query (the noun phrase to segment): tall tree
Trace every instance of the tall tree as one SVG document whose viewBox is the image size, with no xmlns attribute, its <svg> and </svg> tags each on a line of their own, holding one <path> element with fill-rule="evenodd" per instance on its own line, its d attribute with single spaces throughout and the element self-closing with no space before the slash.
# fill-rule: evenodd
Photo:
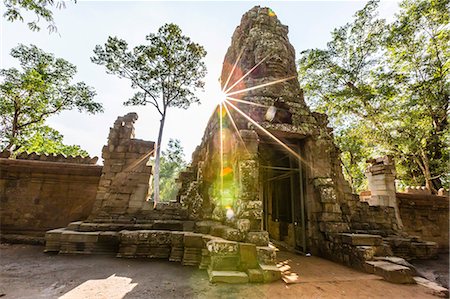
<svg viewBox="0 0 450 299">
<path fill-rule="evenodd" d="M 400 170 L 410 169 L 401 173 L 401 178 L 408 184 L 418 179 L 417 183 L 424 183 L 433 192 L 445 178 L 448 148 L 444 142 L 448 132 L 449 58 L 449 36 L 448 21 L 449 1 L 408 0 L 401 3 L 401 9 L 393 24 L 389 24 L 384 20 L 377 17 L 378 1 L 369 1 L 366 6 L 355 14 L 354 21 L 334 30 L 332 34 L 332 39 L 324 50 L 313 49 L 302 52 L 299 62 L 299 72 L 302 86 L 308 98 L 317 109 L 330 115 L 337 131 L 337 142 L 344 151 L 344 156 L 351 157 L 356 145 L 369 155 L 393 154 L 401 165 Z M 349 159 L 344 158 L 345 168 L 352 177 L 359 177 L 362 169 L 355 164 L 362 165 L 361 160 Z"/>
<path fill-rule="evenodd" d="M 21 70 L 14 68 L 0 70 L 0 76 L 4 78 L 0 86 L 0 148 L 5 148 L 14 151 L 22 151 L 27 150 L 26 144 L 30 145 L 29 138 L 38 132 L 45 136 L 51 136 L 52 141 L 61 140 L 55 130 L 50 133 L 44 126 L 46 119 L 63 111 L 77 109 L 81 112 L 94 113 L 103 111 L 102 105 L 93 101 L 96 92 L 83 82 L 72 83 L 73 77 L 76 73 L 76 67 L 64 59 L 56 58 L 51 54 L 47 53 L 33 45 L 27 46 L 21 44 L 11 50 L 11 56 L 19 60 Z"/>
<path fill-rule="evenodd" d="M 19 20 L 23 22 L 24 19 L 22 15 L 23 11 L 30 12 L 34 13 L 37 19 L 27 23 L 28 27 L 33 31 L 39 31 L 40 27 L 38 24 L 41 18 L 45 20 L 48 24 L 47 29 L 48 27 L 49 32 L 53 32 L 57 30 L 57 28 L 54 22 L 53 15 L 51 8 L 55 7 L 58 9 L 65 8 L 65 1 L 43 0 L 3 0 L 5 7 L 5 11 L 3 15 L 8 21 L 13 22 Z"/>
<path fill-rule="evenodd" d="M 155 204 L 159 201 L 160 147 L 168 108 L 175 107 L 186 109 L 192 104 L 199 101 L 194 92 L 198 89 L 202 89 L 204 85 L 203 79 L 206 74 L 206 66 L 202 60 L 207 53 L 202 46 L 191 41 L 189 37 L 183 35 L 181 30 L 176 24 L 166 24 L 160 28 L 156 34 L 152 33 L 146 36 L 147 44 L 134 47 L 133 51 L 129 51 L 127 42 L 116 37 L 109 37 L 104 47 L 97 45 L 94 50 L 95 55 L 90 59 L 96 64 L 105 66 L 108 73 L 117 75 L 121 78 L 130 79 L 132 88 L 139 89 L 133 97 L 123 104 L 128 105 L 145 105 L 149 104 L 155 107 L 161 118 L 158 136 L 155 161 L 154 184 Z"/>
<path fill-rule="evenodd" d="M 166 151 L 162 151 L 161 157 L 160 178 L 160 195 L 161 199 L 167 201 L 175 199 L 177 194 L 178 190 L 176 183 L 176 179 L 179 175 L 180 171 L 184 169 L 186 165 L 183 148 L 180 143 L 179 139 L 175 139 L 170 138 L 168 144 Z"/>
</svg>

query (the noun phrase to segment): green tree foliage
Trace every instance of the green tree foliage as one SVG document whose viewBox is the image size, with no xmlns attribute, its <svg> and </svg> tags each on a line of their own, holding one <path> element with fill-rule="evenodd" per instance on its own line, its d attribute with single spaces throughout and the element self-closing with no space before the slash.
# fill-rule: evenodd
<svg viewBox="0 0 450 299">
<path fill-rule="evenodd" d="M 168 146 L 166 151 L 162 151 L 161 159 L 160 176 L 160 196 L 162 201 L 166 201 L 175 200 L 178 190 L 176 180 L 181 170 L 185 168 L 187 164 L 185 160 L 183 148 L 181 145 L 179 140 L 169 139 Z"/>
<path fill-rule="evenodd" d="M 23 147 L 28 153 L 32 152 L 54 154 L 63 154 L 67 156 L 77 156 L 79 155 L 85 157 L 90 155 L 86 151 L 82 149 L 77 145 L 65 145 L 63 142 L 63 136 L 57 131 L 47 126 L 41 126 L 38 130 L 34 131 L 30 137 L 24 141 Z"/>
<path fill-rule="evenodd" d="M 202 60 L 207 53 L 202 46 L 191 41 L 189 37 L 183 35 L 181 30 L 176 24 L 166 24 L 160 28 L 156 34 L 152 33 L 146 36 L 147 44 L 134 47 L 133 51 L 129 51 L 127 42 L 116 37 L 109 37 L 104 47 L 97 45 L 94 50 L 95 55 L 90 59 L 96 64 L 105 66 L 108 73 L 130 80 L 132 88 L 138 90 L 133 97 L 123 104 L 128 105 L 145 105 L 149 104 L 155 107 L 161 118 L 156 150 L 154 177 L 154 186 L 155 202 L 159 202 L 160 147 L 168 108 L 175 107 L 186 109 L 193 103 L 199 103 L 199 99 L 195 95 L 196 89 L 203 89 L 204 84 L 203 79 L 206 74 L 206 66 Z"/>
<path fill-rule="evenodd" d="M 299 62 L 299 72 L 301 83 L 309 100 L 316 109 L 329 115 L 336 129 L 337 142 L 343 151 L 343 160 L 345 172 L 352 183 L 355 191 L 362 189 L 362 170 L 364 166 L 364 160 L 370 156 L 389 154 L 393 155 L 398 163 L 399 176 L 405 184 L 424 184 L 433 192 L 448 180 L 448 141 L 449 131 L 448 120 L 450 87 L 449 82 L 449 47 L 450 43 L 449 18 L 449 0 L 405 0 L 400 5 L 400 11 L 396 16 L 396 20 L 390 24 L 377 16 L 378 1 L 371 1 L 360 11 L 356 13 L 353 22 L 334 30 L 326 49 L 312 49 L 302 52 Z"/>
<path fill-rule="evenodd" d="M 26 23 L 31 31 L 38 31 L 41 29 L 38 24 L 41 18 L 45 20 L 48 24 L 47 29 L 48 27 L 49 32 L 55 32 L 57 28 L 54 22 L 53 15 L 51 8 L 55 7 L 58 9 L 65 8 L 65 1 L 43 0 L 3 0 L 5 7 L 5 11 L 3 15 L 8 21 L 13 22 L 19 20 L 23 22 L 24 20 L 23 16 L 23 11 L 28 12 L 34 13 L 37 19 Z"/>
<path fill-rule="evenodd" d="M 71 83 L 72 79 L 76 72 L 76 67 L 64 59 L 56 58 L 51 54 L 47 53 L 33 45 L 27 46 L 21 44 L 11 50 L 11 55 L 19 61 L 22 70 L 12 68 L 0 70 L 0 76 L 4 78 L 0 86 L 0 149 L 6 149 L 17 152 L 26 151 L 32 151 L 45 152 L 47 148 L 62 149 L 61 153 L 70 154 L 75 148 L 69 149 L 62 144 L 62 136 L 56 131 L 44 125 L 47 118 L 66 110 L 78 109 L 80 112 L 95 113 L 103 111 L 102 105 L 93 101 L 96 92 L 83 82 Z M 48 141 L 54 145 L 43 145 Z M 38 148 L 38 144 L 43 144 L 42 148 Z M 77 153 L 84 154 L 83 150 Z"/>
</svg>

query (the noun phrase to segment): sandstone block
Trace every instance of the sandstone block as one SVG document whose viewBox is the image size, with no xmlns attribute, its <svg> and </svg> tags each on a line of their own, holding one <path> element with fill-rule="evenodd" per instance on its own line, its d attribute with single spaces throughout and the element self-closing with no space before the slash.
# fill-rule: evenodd
<svg viewBox="0 0 450 299">
<path fill-rule="evenodd" d="M 413 278 L 411 269 L 405 266 L 399 265 L 384 261 L 367 261 L 365 265 L 366 271 L 382 277 L 386 280 L 390 282 L 401 284 L 410 284 L 415 282 Z"/>
<path fill-rule="evenodd" d="M 248 243 L 239 243 L 239 249 L 240 265 L 242 270 L 258 268 L 257 252 L 256 247 L 254 244 Z"/>
<path fill-rule="evenodd" d="M 276 249 L 272 247 L 266 246 L 261 246 L 263 247 L 258 246 L 257 248 L 256 246 L 257 252 L 257 258 L 259 263 L 261 264 L 274 265 L 276 261 Z"/>
<path fill-rule="evenodd" d="M 251 225 L 251 223 L 249 219 L 238 219 L 236 223 L 236 226 L 239 231 L 242 232 L 246 233 L 246 232 L 250 231 Z"/>
<path fill-rule="evenodd" d="M 211 255 L 210 258 L 210 262 L 209 269 L 211 270 L 230 271 L 234 271 L 239 269 L 239 256 L 235 255 Z"/>
<path fill-rule="evenodd" d="M 250 232 L 248 233 L 246 238 L 246 242 L 256 244 L 254 245 L 261 246 L 267 246 L 269 242 L 269 237 L 268 232 L 264 231 L 260 231 L 262 232 Z"/>
<path fill-rule="evenodd" d="M 272 265 L 260 265 L 260 267 L 263 273 L 264 282 L 272 282 L 281 279 L 281 273 L 280 269 L 276 266 Z"/>
<path fill-rule="evenodd" d="M 204 244 L 203 239 L 201 234 L 191 233 L 185 233 L 184 236 L 184 246 L 187 247 L 194 248 L 198 248 L 200 249 L 204 247 Z"/>
<path fill-rule="evenodd" d="M 368 246 L 381 245 L 382 243 L 382 237 L 378 235 L 362 234 L 341 233 L 342 241 L 342 243 L 357 246 Z"/>
<path fill-rule="evenodd" d="M 262 270 L 260 269 L 248 269 L 247 272 L 247 274 L 249 278 L 249 282 L 254 283 L 260 283 L 264 282 L 264 275 Z"/>
<path fill-rule="evenodd" d="M 224 239 L 232 241 L 242 241 L 244 237 L 243 232 L 242 234 L 239 230 L 231 228 L 226 228 L 228 229 L 225 229 L 223 236 Z"/>
<path fill-rule="evenodd" d="M 206 244 L 207 248 L 211 254 L 212 255 L 238 255 L 238 243 L 236 242 L 219 239 L 215 239 L 210 241 Z"/>
<path fill-rule="evenodd" d="M 219 282 L 226 283 L 230 283 L 234 284 L 239 283 L 247 283 L 249 280 L 248 276 L 246 273 L 237 271 L 208 271 L 210 283 L 215 283 Z"/>
</svg>

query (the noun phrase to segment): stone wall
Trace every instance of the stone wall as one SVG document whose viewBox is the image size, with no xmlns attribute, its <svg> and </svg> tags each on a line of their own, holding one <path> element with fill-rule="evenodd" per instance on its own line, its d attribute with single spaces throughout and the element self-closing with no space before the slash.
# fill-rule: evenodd
<svg viewBox="0 0 450 299">
<path fill-rule="evenodd" d="M 397 199 L 399 203 L 400 213 L 404 227 L 404 231 L 413 236 L 418 236 L 423 240 L 436 242 L 439 246 L 439 250 L 443 252 L 448 252 L 449 248 L 449 196 L 439 196 L 420 194 L 397 193 Z"/>
<path fill-rule="evenodd" d="M 12 159 L 0 158 L 0 208 L 1 234 L 19 234 L 43 236 L 46 230 L 64 226 L 73 221 L 86 219 L 91 211 L 94 202 L 101 173 L 102 166 L 87 163 L 95 163 L 96 159 L 73 157 L 68 158 L 39 155 L 32 153 L 29 161 L 24 153 L 19 159 Z M 77 160 L 83 164 L 72 163 Z"/>
</svg>

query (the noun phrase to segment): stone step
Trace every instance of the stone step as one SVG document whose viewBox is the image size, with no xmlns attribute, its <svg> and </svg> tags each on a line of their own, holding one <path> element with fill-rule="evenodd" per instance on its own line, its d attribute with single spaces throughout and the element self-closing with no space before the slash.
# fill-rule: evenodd
<svg viewBox="0 0 450 299">
<path fill-rule="evenodd" d="M 261 265 L 260 263 L 260 267 L 263 273 L 264 281 L 265 282 L 272 282 L 281 279 L 281 272 L 279 268 L 277 266 L 273 265 Z"/>
<path fill-rule="evenodd" d="M 341 233 L 340 235 L 342 239 L 342 243 L 351 245 L 356 246 L 377 246 L 382 244 L 383 240 L 381 236 L 380 235 L 362 234 L 345 233 Z"/>
<path fill-rule="evenodd" d="M 387 256 L 379 257 L 378 256 L 374 257 L 375 262 L 376 261 L 386 261 L 395 264 L 401 265 L 407 267 L 412 271 L 412 275 L 416 275 L 416 270 L 414 266 L 404 259 L 399 257 L 393 256 Z"/>
<path fill-rule="evenodd" d="M 414 284 L 415 282 L 413 278 L 413 271 L 409 268 L 405 266 L 396 264 L 386 261 L 367 261 L 364 266 L 365 270 L 370 273 L 383 277 L 387 281 L 394 283 L 401 284 Z"/>
<path fill-rule="evenodd" d="M 209 279 L 211 283 L 216 283 L 220 282 L 225 283 L 230 283 L 234 284 L 241 283 L 245 283 L 249 282 L 249 278 L 247 274 L 245 272 L 235 271 L 208 271 Z"/>
</svg>

